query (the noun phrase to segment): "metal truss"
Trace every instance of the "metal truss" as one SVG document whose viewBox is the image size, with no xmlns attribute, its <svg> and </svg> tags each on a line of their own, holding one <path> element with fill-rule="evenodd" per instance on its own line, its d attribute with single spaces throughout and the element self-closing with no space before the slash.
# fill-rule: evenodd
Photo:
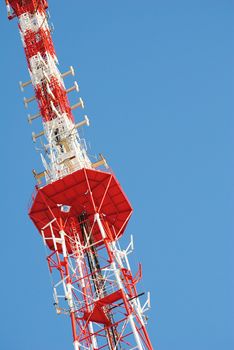
<svg viewBox="0 0 234 350">
<path fill-rule="evenodd" d="M 84 212 L 79 220 L 74 220 L 59 230 L 59 238 L 58 233 L 59 222 L 55 219 L 44 226 L 41 232 L 45 246 L 53 244 L 54 251 L 48 253 L 47 258 L 49 269 L 53 279 L 54 293 L 54 303 L 57 314 L 69 315 L 71 319 L 75 349 L 126 349 L 153 349 L 145 328 L 147 320 L 145 312 L 149 305 L 149 295 L 143 308 L 139 300 L 142 295 L 137 293 L 136 285 L 141 277 L 140 268 L 135 278 L 132 275 L 127 255 L 132 252 L 132 241 L 127 250 L 121 250 L 119 243 L 109 241 L 107 230 L 107 225 L 104 218 L 97 213 L 92 217 L 87 217 Z M 92 232 L 94 228 L 99 230 L 102 237 L 99 241 L 94 242 Z M 50 235 L 44 233 L 49 226 Z"/>
<path fill-rule="evenodd" d="M 88 155 L 85 141 L 79 137 L 78 129 L 90 123 L 86 115 L 77 124 L 72 113 L 76 109 L 83 110 L 84 101 L 79 97 L 78 102 L 71 106 L 67 95 L 74 91 L 79 92 L 79 87 L 76 81 L 69 89 L 65 87 L 64 78 L 70 75 L 74 76 L 73 66 L 66 73 L 60 73 L 56 54 L 51 34 L 53 28 L 48 23 L 47 0 L 6 0 L 8 19 L 18 18 L 20 34 L 24 49 L 29 70 L 30 80 L 19 84 L 22 91 L 31 85 L 33 89 L 33 96 L 23 98 L 26 109 L 35 101 L 38 106 L 38 113 L 28 115 L 29 124 L 40 118 L 42 122 L 42 130 L 32 133 L 33 142 L 39 142 L 44 170 L 40 172 L 32 171 L 37 182 L 35 194 L 32 199 L 29 215 L 42 237 L 47 251 L 46 258 L 53 282 L 53 293 L 55 309 L 58 315 L 70 316 L 74 348 L 76 350 L 128 350 L 153 350 L 146 328 L 147 318 L 144 314 L 150 306 L 149 293 L 142 307 L 140 300 L 144 293 L 139 294 L 136 287 L 142 275 L 140 264 L 137 274 L 133 277 L 127 256 L 133 251 L 133 239 L 125 250 L 120 249 L 119 241 L 125 230 L 132 212 L 132 207 L 112 172 L 97 170 L 101 165 L 108 168 L 105 158 L 101 155 L 95 162 L 91 162 Z"/>
</svg>

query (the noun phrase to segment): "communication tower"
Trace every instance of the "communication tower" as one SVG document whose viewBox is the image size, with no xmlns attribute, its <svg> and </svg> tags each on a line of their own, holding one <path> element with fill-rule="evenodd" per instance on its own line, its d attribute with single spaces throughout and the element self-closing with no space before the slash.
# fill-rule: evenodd
<svg viewBox="0 0 234 350">
<path fill-rule="evenodd" d="M 32 134 L 32 138 L 35 143 L 39 141 L 43 148 L 41 158 L 44 170 L 40 172 L 32 170 L 37 183 L 29 212 L 29 216 L 38 230 L 48 251 L 46 259 L 53 279 L 53 294 L 56 313 L 70 316 L 74 348 L 75 350 L 90 349 L 96 350 L 105 349 L 117 350 L 134 349 L 153 349 L 147 332 L 145 311 L 149 308 L 149 294 L 143 306 L 139 301 L 143 293 L 138 294 L 136 286 L 141 277 L 141 265 L 135 277 L 131 272 L 128 256 L 133 250 L 133 240 L 126 249 L 121 251 L 119 240 L 124 233 L 132 212 L 132 207 L 113 173 L 108 170 L 99 170 L 104 167 L 109 168 L 103 155 L 96 161 L 92 163 L 87 153 L 85 141 L 79 136 L 78 129 L 85 125 L 89 125 L 89 118 L 85 115 L 82 121 L 75 122 L 73 114 L 74 109 L 84 109 L 83 99 L 79 98 L 77 103 L 71 106 L 66 94 L 80 90 L 76 81 L 72 87 L 65 88 L 64 78 L 75 73 L 72 67 L 66 72 L 61 74 L 58 68 L 58 63 L 51 35 L 51 27 L 48 22 L 47 0 L 6 0 L 7 13 L 10 20 L 17 16 L 20 34 L 26 57 L 31 80 L 19 84 L 22 91 L 32 85 L 34 96 L 23 98 L 26 109 L 32 102 L 37 101 L 39 112 L 28 116 L 29 124 L 39 118 L 42 122 L 42 131 Z"/>
</svg>

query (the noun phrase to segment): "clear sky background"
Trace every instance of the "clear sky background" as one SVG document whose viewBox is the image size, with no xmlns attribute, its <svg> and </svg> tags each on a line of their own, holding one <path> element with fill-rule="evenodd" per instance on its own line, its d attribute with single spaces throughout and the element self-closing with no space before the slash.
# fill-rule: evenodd
<svg viewBox="0 0 234 350">
<path fill-rule="evenodd" d="M 126 192 L 135 210 L 126 235 L 135 234 L 135 251 L 131 258 L 133 272 L 139 260 L 143 265 L 143 279 L 138 292 L 150 290 L 152 299 L 148 328 L 155 350 L 234 350 L 234 300 L 233 207 L 234 123 L 233 108 L 234 78 L 233 63 L 234 4 L 232 0 L 124 0 L 115 1 L 49 0 L 51 19 L 55 27 L 54 40 L 62 72 L 72 64 L 76 70 L 82 97 L 86 103 L 86 111 L 91 121 L 91 127 L 84 130 L 92 154 L 103 152 Z M 0 28 L 1 48 L 0 63 L 1 135 L 0 139 L 1 159 L 1 199 L 0 203 L 1 227 L 0 350 L 67 350 L 72 348 L 69 320 L 64 316 L 57 317 L 53 308 L 52 292 L 41 239 L 27 216 L 28 204 L 34 184 L 31 168 L 43 169 L 31 139 L 31 132 L 41 130 L 37 124 L 29 125 L 22 101 L 23 96 L 18 87 L 18 80 L 28 80 L 25 60 L 15 20 L 8 23 L 3 0 L 0 5 Z M 25 96 L 32 96 L 30 88 L 25 91 Z M 68 87 L 73 83 L 70 77 L 66 82 Z M 77 113 L 77 121 L 82 117 Z"/>
</svg>

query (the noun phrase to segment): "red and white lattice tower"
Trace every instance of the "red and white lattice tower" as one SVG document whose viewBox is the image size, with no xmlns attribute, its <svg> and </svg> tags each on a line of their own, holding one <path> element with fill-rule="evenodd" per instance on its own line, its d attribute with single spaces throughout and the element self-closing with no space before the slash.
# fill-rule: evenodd
<svg viewBox="0 0 234 350">
<path fill-rule="evenodd" d="M 39 112 L 29 116 L 29 122 L 41 117 L 43 129 L 40 133 L 33 133 L 33 142 L 40 140 L 44 150 L 41 155 L 44 171 L 38 173 L 34 170 L 34 176 L 38 182 L 29 213 L 30 217 L 42 236 L 44 244 L 48 250 L 47 261 L 53 280 L 53 292 L 55 309 L 58 314 L 67 314 L 71 320 L 74 349 L 117 349 L 153 349 L 145 327 L 147 319 L 143 313 L 149 308 L 149 296 L 142 307 L 140 299 L 143 293 L 138 294 L 136 286 L 141 277 L 141 266 L 136 276 L 132 275 L 127 255 L 133 250 L 133 241 L 124 251 L 120 248 L 119 239 L 123 234 L 132 213 L 132 208 L 121 187 L 113 174 L 107 170 L 97 170 L 102 166 L 108 166 L 102 155 L 95 163 L 91 162 L 87 153 L 85 143 L 80 137 L 77 130 L 84 125 L 90 124 L 86 115 L 83 121 L 75 123 L 72 110 L 84 107 L 82 99 L 71 107 L 66 94 L 79 88 L 76 82 L 73 87 L 66 89 L 63 78 L 70 74 L 75 75 L 72 66 L 68 72 L 61 74 L 57 66 L 58 62 L 51 36 L 51 29 L 48 23 L 47 0 L 6 0 L 7 10 L 9 19 L 18 17 L 20 33 L 26 56 L 31 81 L 21 84 L 21 90 L 32 84 L 35 96 L 24 98 L 25 107 L 34 100 L 38 102 Z"/>
</svg>

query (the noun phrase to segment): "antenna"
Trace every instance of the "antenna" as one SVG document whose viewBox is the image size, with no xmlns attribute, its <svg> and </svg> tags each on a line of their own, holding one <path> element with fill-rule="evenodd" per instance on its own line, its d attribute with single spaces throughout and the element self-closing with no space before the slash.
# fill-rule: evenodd
<svg viewBox="0 0 234 350">
<path fill-rule="evenodd" d="M 83 99 L 78 96 L 78 102 L 71 106 L 67 95 L 72 92 L 80 93 L 77 82 L 66 90 L 63 78 L 75 75 L 72 65 L 66 73 L 60 73 L 51 34 L 51 27 L 48 22 L 49 17 L 46 11 L 48 7 L 47 0 L 6 0 L 8 19 L 18 17 L 20 33 L 23 43 L 30 76 L 28 81 L 19 83 L 22 91 L 26 88 L 33 89 L 32 97 L 24 98 L 25 107 L 30 108 L 32 100 L 38 103 L 38 112 L 27 116 L 30 124 L 37 119 L 35 127 L 42 122 L 41 128 L 32 133 L 33 143 L 42 137 L 45 151 L 41 158 L 43 171 L 32 171 L 36 181 L 36 193 L 33 197 L 29 215 L 40 234 L 48 252 L 46 258 L 53 283 L 54 308 L 57 314 L 67 315 L 71 321 L 71 333 L 74 350 L 134 350 L 153 350 L 147 331 L 145 311 L 150 307 L 149 294 L 141 307 L 143 292 L 138 293 L 137 284 L 141 277 L 141 264 L 135 278 L 132 274 L 128 258 L 129 253 L 133 251 L 133 239 L 126 249 L 121 250 L 119 240 L 124 234 L 132 213 L 132 207 L 115 176 L 109 169 L 106 159 L 101 153 L 96 162 L 91 162 L 79 134 L 80 128 L 89 125 L 89 117 L 79 115 L 84 107 Z M 78 113 L 78 122 L 75 121 L 74 112 Z"/>
</svg>

